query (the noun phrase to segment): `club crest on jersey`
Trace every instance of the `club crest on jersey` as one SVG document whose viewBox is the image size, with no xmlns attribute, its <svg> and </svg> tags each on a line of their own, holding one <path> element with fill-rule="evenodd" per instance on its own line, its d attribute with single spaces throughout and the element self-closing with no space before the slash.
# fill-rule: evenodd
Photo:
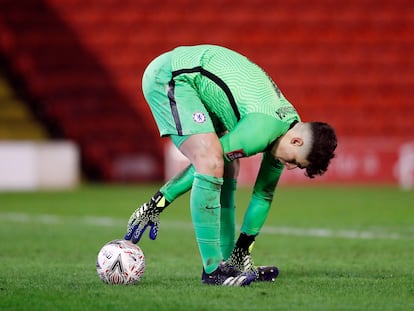
<svg viewBox="0 0 414 311">
<path fill-rule="evenodd" d="M 206 120 L 206 115 L 204 113 L 200 112 L 195 112 L 192 117 L 193 117 L 193 120 L 197 123 L 204 123 Z"/>
</svg>

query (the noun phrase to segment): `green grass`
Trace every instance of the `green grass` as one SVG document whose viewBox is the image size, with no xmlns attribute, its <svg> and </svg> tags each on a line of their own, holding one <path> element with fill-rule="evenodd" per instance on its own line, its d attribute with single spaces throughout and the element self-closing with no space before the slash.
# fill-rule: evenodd
<svg viewBox="0 0 414 311">
<path fill-rule="evenodd" d="M 271 213 L 261 234 L 258 238 L 253 254 L 256 264 L 276 264 L 280 269 L 280 275 L 275 283 L 257 283 L 245 288 L 229 288 L 204 286 L 200 283 L 201 263 L 190 220 L 187 194 L 179 199 L 162 214 L 160 232 L 157 241 L 150 241 L 146 235 L 140 243 L 147 260 L 146 272 L 141 282 L 135 286 L 112 286 L 101 283 L 96 273 L 95 260 L 100 247 L 108 241 L 123 236 L 127 220 L 135 207 L 146 200 L 156 190 L 157 186 L 119 186 L 89 185 L 73 191 L 49 192 L 0 193 L 0 310 L 239 310 L 414 310 L 414 192 L 403 192 L 391 187 L 284 187 L 278 189 Z M 237 195 L 237 221 L 240 225 L 251 190 L 240 189 Z"/>
</svg>

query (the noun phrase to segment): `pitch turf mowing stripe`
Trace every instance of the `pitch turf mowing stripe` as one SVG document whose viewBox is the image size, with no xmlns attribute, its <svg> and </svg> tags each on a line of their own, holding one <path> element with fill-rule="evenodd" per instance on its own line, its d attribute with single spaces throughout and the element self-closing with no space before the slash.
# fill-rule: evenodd
<svg viewBox="0 0 414 311">
<path fill-rule="evenodd" d="M 320 228 L 307 228 L 280 226 L 263 226 L 262 233 L 273 235 L 300 236 L 310 237 L 333 238 L 358 239 L 375 239 L 398 240 L 414 240 L 414 235 L 409 232 L 402 233 L 392 232 L 385 228 L 379 227 L 369 230 L 338 229 Z M 79 225 L 81 224 L 86 225 L 115 227 L 122 226 L 126 226 L 126 220 L 108 217 L 91 216 L 83 217 L 64 217 L 55 215 L 43 214 L 35 215 L 24 213 L 0 213 L 0 222 L 29 223 L 34 223 L 50 225 L 67 224 L 73 223 Z M 193 230 L 192 224 L 188 222 L 182 222 L 165 220 L 160 223 L 162 228 Z"/>
</svg>

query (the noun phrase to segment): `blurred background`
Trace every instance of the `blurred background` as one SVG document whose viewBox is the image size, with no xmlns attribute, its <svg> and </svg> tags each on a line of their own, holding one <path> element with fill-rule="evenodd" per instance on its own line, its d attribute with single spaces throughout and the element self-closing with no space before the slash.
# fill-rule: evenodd
<svg viewBox="0 0 414 311">
<path fill-rule="evenodd" d="M 174 0 L 0 0 L 0 189 L 12 189 L 73 186 L 82 181 L 121 183 L 139 183 L 162 182 L 185 164 L 165 139 L 161 139 L 141 91 L 141 76 L 146 66 L 154 57 L 177 46 L 208 43 L 222 45 L 244 54 L 266 70 L 301 115 L 304 121 L 321 120 L 334 125 L 339 139 L 338 152 L 330 171 L 316 183 L 364 183 L 400 185 L 403 189 L 412 189 L 414 175 L 414 2 L 409 0 L 356 0 L 344 1 L 212 0 L 208 1 Z M 258 158 L 243 159 L 241 183 L 250 184 L 255 176 Z M 284 173 L 281 183 L 293 184 L 305 181 L 302 173 L 298 170 Z"/>
</svg>

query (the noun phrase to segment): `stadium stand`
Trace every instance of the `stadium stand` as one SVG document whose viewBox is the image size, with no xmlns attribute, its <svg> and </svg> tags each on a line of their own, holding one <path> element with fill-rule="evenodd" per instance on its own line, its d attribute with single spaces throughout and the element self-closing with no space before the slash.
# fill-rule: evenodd
<svg viewBox="0 0 414 311">
<path fill-rule="evenodd" d="M 17 1 L 3 0 L 0 18 L 1 36 L 0 51 L 28 86 L 29 93 L 41 103 L 41 109 L 60 134 L 79 143 L 86 172 L 91 177 L 107 180 L 160 180 L 162 176 L 162 144 L 140 90 L 140 79 L 146 64 L 160 53 L 176 46 L 204 43 L 221 44 L 244 53 L 266 69 L 289 99 L 294 103 L 305 120 L 327 120 L 335 126 L 339 136 L 380 137 L 387 136 L 412 137 L 414 130 L 414 107 L 411 102 L 414 92 L 414 2 L 407 0 L 306 1 L 302 0 L 280 1 L 267 0 L 249 1 L 218 0 L 204 1 L 178 0 L 174 1 L 128 0 L 69 0 Z"/>
<path fill-rule="evenodd" d="M 47 133 L 42 124 L 35 118 L 30 110 L 24 102 L 19 98 L 19 94 L 15 93 L 13 88 L 9 83 L 2 71 L 0 69 L 0 140 L 8 140 L 19 141 L 23 140 L 38 141 L 42 141 L 48 138 Z"/>
<path fill-rule="evenodd" d="M 159 151 L 158 140 L 154 139 L 157 135 L 148 123 L 148 116 L 139 113 L 136 108 L 116 86 L 106 69 L 88 49 L 80 43 L 71 29 L 45 2 L 24 1 L 17 3 L 10 1 L 4 1 L 0 22 L 2 32 L 1 49 L 11 68 L 23 78 L 29 94 L 39 102 L 38 107 L 47 118 L 56 125 L 53 137 L 64 137 L 75 141 L 81 146 L 83 167 L 90 179 L 123 181 L 158 180 L 162 178 L 162 155 Z"/>
</svg>

